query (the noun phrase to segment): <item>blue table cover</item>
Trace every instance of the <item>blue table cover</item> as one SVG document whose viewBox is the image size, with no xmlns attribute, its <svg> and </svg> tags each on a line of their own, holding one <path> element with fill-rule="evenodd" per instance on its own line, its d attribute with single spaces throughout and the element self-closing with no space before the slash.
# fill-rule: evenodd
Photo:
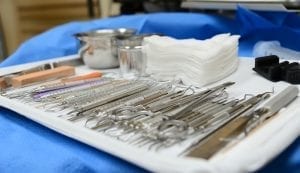
<svg viewBox="0 0 300 173">
<path fill-rule="evenodd" d="M 122 16 L 104 19 L 68 23 L 51 29 L 39 35 L 28 40 L 21 45 L 16 52 L 3 62 L 0 65 L 2 67 L 58 57 L 77 53 L 78 47 L 78 43 L 73 35 L 75 33 L 105 28 L 115 28 L 124 27 L 137 29 L 139 33 L 160 33 L 177 38 L 191 38 L 204 39 L 220 33 L 229 33 L 241 35 L 239 51 L 239 56 L 251 56 L 252 48 L 256 41 L 267 40 L 279 40 L 283 46 L 300 51 L 300 17 L 293 13 L 279 12 L 255 12 L 239 7 L 234 18 L 228 18 L 216 15 L 189 13 L 166 13 L 146 14 Z M 147 172 L 147 171 L 132 164 L 69 138 L 59 134 L 40 125 L 16 113 L 1 107 L 0 108 L 0 172 L 66 172 L 74 173 L 115 172 Z M 283 172 L 300 173 L 300 137 L 281 154 L 260 170 L 256 172 Z"/>
</svg>

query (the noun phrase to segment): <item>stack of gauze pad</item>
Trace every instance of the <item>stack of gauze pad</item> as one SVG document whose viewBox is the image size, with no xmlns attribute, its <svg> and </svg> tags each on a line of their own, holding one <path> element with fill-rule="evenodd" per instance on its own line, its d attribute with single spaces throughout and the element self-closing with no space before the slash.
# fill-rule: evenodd
<svg viewBox="0 0 300 173">
<path fill-rule="evenodd" d="M 145 56 L 147 56 L 147 73 L 151 74 L 155 78 L 159 80 L 181 80 L 186 85 L 203 86 L 220 80 L 234 72 L 238 66 L 238 41 L 239 35 L 221 34 L 205 40 L 186 39 L 179 40 L 168 37 L 154 36 L 144 38 L 142 50 Z"/>
</svg>

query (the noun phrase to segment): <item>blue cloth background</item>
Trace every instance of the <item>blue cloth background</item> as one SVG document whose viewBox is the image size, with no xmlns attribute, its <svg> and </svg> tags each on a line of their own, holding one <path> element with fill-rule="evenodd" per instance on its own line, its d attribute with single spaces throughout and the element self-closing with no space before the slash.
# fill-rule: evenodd
<svg viewBox="0 0 300 173">
<path fill-rule="evenodd" d="M 80 22 L 74 22 L 56 27 L 33 38 L 23 43 L 16 52 L 3 62 L 0 65 L 2 67 L 73 54 L 77 52 L 78 44 L 73 36 L 75 33 L 104 28 L 113 28 L 124 27 L 137 29 L 139 33 L 160 33 L 177 38 L 192 38 L 204 39 L 220 33 L 229 33 L 241 35 L 239 52 L 240 56 L 251 56 L 252 48 L 256 41 L 265 40 L 279 40 L 283 46 L 297 50 L 300 50 L 300 18 L 296 14 L 281 12 L 255 12 L 239 7 L 235 18 L 227 18 L 215 15 L 187 13 L 164 13 L 141 15 L 127 16 Z M 146 171 L 134 165 L 86 145 L 63 136 L 36 123 L 23 117 L 18 114 L 0 107 L 0 172 L 79 172 L 89 173 L 98 172 L 146 172 Z M 300 139 L 298 139 L 281 154 L 258 172 L 300 172 Z"/>
</svg>

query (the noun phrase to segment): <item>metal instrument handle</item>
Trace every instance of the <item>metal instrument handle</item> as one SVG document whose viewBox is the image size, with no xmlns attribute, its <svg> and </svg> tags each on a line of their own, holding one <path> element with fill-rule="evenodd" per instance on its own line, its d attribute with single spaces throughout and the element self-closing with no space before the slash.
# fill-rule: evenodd
<svg viewBox="0 0 300 173">
<path fill-rule="evenodd" d="M 278 94 L 270 98 L 270 100 L 262 107 L 258 109 L 254 112 L 253 116 L 248 122 L 245 129 L 245 134 L 247 134 L 253 129 L 262 123 L 268 118 L 272 116 L 276 113 L 281 109 L 286 106 L 291 102 L 298 96 L 299 90 L 297 86 L 290 85 Z"/>
<path fill-rule="evenodd" d="M 269 113 L 267 114 L 273 114 L 277 112 L 282 108 L 287 105 L 292 101 L 298 96 L 299 90 L 297 86 L 291 85 L 290 85 L 278 94 L 270 98 L 270 100 L 262 107 L 269 110 Z"/>
</svg>

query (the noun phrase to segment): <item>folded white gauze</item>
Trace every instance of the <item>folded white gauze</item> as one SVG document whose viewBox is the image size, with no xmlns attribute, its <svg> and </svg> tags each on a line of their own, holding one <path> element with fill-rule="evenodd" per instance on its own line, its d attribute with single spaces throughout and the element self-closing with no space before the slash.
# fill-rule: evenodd
<svg viewBox="0 0 300 173">
<path fill-rule="evenodd" d="M 153 36 L 144 38 L 143 48 L 142 49 L 145 56 L 147 56 L 147 73 L 152 74 L 155 79 L 162 80 L 181 80 L 184 84 L 189 85 L 203 86 L 222 79 L 236 70 L 238 65 L 238 42 L 239 36 L 235 35 L 231 36 L 230 34 L 219 34 L 209 39 L 203 40 L 187 39 L 183 40 L 179 40 L 168 37 Z"/>
</svg>

